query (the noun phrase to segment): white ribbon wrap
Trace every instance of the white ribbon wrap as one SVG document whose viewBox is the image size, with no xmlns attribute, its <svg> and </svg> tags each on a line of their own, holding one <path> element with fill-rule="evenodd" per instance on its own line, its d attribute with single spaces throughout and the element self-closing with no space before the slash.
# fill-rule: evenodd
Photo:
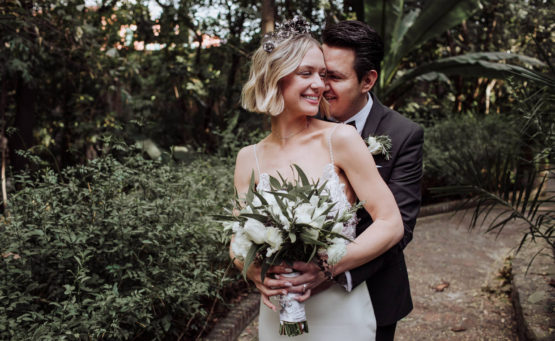
<svg viewBox="0 0 555 341">
<path fill-rule="evenodd" d="M 306 321 L 306 316 L 304 303 L 299 302 L 294 298 L 301 295 L 297 293 L 287 293 L 289 294 L 279 296 L 280 312 L 280 323 L 287 322 L 302 322 Z M 297 271 L 289 274 L 280 274 L 280 276 L 285 277 L 295 277 L 301 275 Z"/>
</svg>

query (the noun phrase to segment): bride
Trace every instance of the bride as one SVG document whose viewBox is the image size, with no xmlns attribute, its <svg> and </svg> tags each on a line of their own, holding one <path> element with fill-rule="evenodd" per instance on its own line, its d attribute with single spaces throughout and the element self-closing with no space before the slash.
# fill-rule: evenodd
<svg viewBox="0 0 555 341">
<path fill-rule="evenodd" d="M 326 71 L 322 50 L 319 43 L 310 36 L 308 26 L 303 19 L 296 18 L 278 27 L 276 31 L 265 39 L 253 56 L 249 79 L 243 89 L 242 106 L 249 111 L 271 115 L 271 133 L 257 144 L 244 147 L 237 155 L 234 177 L 234 185 L 240 197 L 248 191 L 251 174 L 255 173 L 255 182 L 259 191 L 269 189 L 268 176 L 277 176 L 278 172 L 286 179 L 295 179 L 292 164 L 297 164 L 313 180 L 327 180 L 330 194 L 340 207 L 348 206 L 358 198 L 375 222 L 347 246 L 347 253 L 331 270 L 333 276 L 362 265 L 375 258 L 397 243 L 403 236 L 402 220 L 393 196 L 379 174 L 371 154 L 355 129 L 351 126 L 324 121 L 313 118 L 319 111 L 325 115 L 328 107 L 322 95 L 326 87 L 325 83 Z M 344 338 L 351 340 L 371 340 L 375 338 L 376 323 L 371 301 L 365 283 L 348 292 L 340 285 L 321 274 L 320 285 L 312 288 L 294 286 L 279 274 L 293 271 L 285 266 L 276 266 L 267 271 L 278 276 L 266 276 L 264 283 L 260 281 L 260 267 L 253 263 L 248 270 L 247 275 L 261 293 L 261 305 L 259 319 L 259 340 L 290 339 L 278 334 L 279 318 L 274 297 L 289 292 L 303 293 L 297 300 L 306 302 L 306 312 L 309 323 L 309 333 L 298 336 L 297 340 L 333 340 Z M 356 218 L 344 226 L 344 232 L 354 239 Z M 230 251 L 236 265 L 240 270 L 244 266 Z M 310 295 L 322 291 L 317 295 Z"/>
</svg>

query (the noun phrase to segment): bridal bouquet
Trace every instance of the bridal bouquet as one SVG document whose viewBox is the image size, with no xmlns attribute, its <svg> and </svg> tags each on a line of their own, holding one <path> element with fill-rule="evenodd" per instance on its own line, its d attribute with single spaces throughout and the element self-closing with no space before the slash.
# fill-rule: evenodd
<svg viewBox="0 0 555 341">
<path fill-rule="evenodd" d="M 286 263 L 291 264 L 295 261 L 309 262 L 315 260 L 326 272 L 328 265 L 335 265 L 346 252 L 347 237 L 342 235 L 343 226 L 356 212 L 360 205 L 356 205 L 341 213 L 333 209 L 336 203 L 332 201 L 325 183 L 310 182 L 300 167 L 294 165 L 298 175 L 292 184 L 279 175 L 280 179 L 270 177 L 270 190 L 258 192 L 255 187 L 253 174 L 249 188 L 243 201 L 236 198 L 236 205 L 243 208 L 234 214 L 230 209 L 227 215 L 216 216 L 216 220 L 225 221 L 224 228 L 234 234 L 231 247 L 236 257 L 244 262 L 243 275 L 246 279 L 247 270 L 254 261 L 261 266 L 261 277 L 263 281 L 270 266 Z M 280 334 L 291 336 L 299 335 L 309 331 L 303 304 L 294 299 L 298 294 L 290 293 L 280 296 Z"/>
</svg>

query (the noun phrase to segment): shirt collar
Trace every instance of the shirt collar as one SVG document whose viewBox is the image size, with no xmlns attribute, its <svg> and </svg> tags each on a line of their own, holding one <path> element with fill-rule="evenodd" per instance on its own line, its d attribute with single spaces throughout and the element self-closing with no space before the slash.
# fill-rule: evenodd
<svg viewBox="0 0 555 341">
<path fill-rule="evenodd" d="M 356 128 L 359 134 L 362 134 L 363 129 L 373 104 L 373 100 L 369 93 L 367 94 L 368 98 L 367 102 L 365 105 L 358 113 L 351 117 L 343 123 L 348 123 L 354 121 L 356 125 Z"/>
</svg>

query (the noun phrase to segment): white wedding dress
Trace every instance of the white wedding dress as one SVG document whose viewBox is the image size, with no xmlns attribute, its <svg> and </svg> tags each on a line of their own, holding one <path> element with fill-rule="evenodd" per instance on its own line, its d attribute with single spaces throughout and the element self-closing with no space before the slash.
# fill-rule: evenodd
<svg viewBox="0 0 555 341">
<path fill-rule="evenodd" d="M 311 297 L 305 303 L 305 308 L 309 332 L 293 338 L 279 334 L 280 323 L 279 318 L 279 313 L 273 311 L 264 305 L 261 300 L 259 318 L 259 341 L 284 340 L 294 341 L 311 340 L 317 341 L 336 340 L 363 341 L 375 340 L 376 326 L 376 321 L 368 290 L 365 281 L 350 292 L 338 284 L 334 284 L 330 288 Z M 330 154 L 331 162 L 325 166 L 321 180 L 326 181 L 331 198 L 338 203 L 333 209 L 340 212 L 350 207 L 343 186 L 335 170 L 331 142 L 331 136 L 336 127 L 334 127 L 328 137 L 328 143 Z M 260 172 L 259 163 L 255 144 L 254 152 L 259 175 L 258 191 L 270 190 L 269 174 Z M 355 239 L 356 217 L 354 217 L 343 227 L 343 234 Z M 279 307 L 277 297 L 270 298 L 274 304 Z"/>
</svg>

